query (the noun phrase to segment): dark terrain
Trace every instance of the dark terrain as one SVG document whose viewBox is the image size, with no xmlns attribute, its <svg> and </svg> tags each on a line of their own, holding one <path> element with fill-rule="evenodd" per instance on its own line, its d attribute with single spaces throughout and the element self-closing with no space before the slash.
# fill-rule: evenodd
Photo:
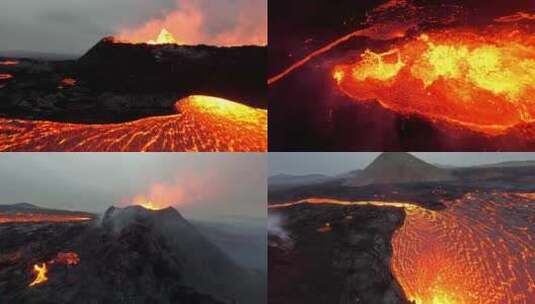
<svg viewBox="0 0 535 304">
<path fill-rule="evenodd" d="M 266 301 L 264 275 L 259 271 L 249 270 L 238 265 L 222 251 L 199 232 L 197 228 L 186 220 L 173 208 L 151 211 L 138 206 L 122 208 L 110 207 L 101 219 L 76 223 L 12 223 L 0 225 L 0 302 L 15 303 L 166 303 L 207 304 L 262 303 Z M 75 265 L 48 264 L 48 281 L 32 287 L 27 286 L 33 280 L 32 265 L 52 260 L 60 252 L 75 252 L 81 260 Z"/>
<path fill-rule="evenodd" d="M 254 46 L 233 47 L 165 45 L 131 44 L 114 42 L 113 38 L 109 37 L 102 40 L 78 60 L 52 60 L 6 57 L 0 56 L 0 61 L 15 60 L 20 63 L 13 65 L 0 65 L 0 74 L 11 74 L 13 78 L 0 81 L 0 117 L 21 119 L 84 123 L 107 123 L 122 122 L 152 116 L 176 114 L 175 103 L 182 98 L 192 95 L 206 95 L 228 99 L 258 108 L 267 108 L 267 101 L 265 80 L 266 72 L 266 48 Z M 62 79 L 72 79 L 76 81 L 75 85 L 63 84 Z"/>
</svg>

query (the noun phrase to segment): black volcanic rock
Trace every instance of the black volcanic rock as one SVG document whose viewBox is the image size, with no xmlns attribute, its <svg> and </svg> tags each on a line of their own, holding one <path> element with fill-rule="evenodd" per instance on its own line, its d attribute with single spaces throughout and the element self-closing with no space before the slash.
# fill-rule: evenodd
<svg viewBox="0 0 535 304">
<path fill-rule="evenodd" d="M 0 224 L 0 295 L 9 303 L 163 303 L 210 304 L 265 303 L 265 278 L 238 266 L 199 233 L 195 227 L 186 220 L 173 208 L 152 211 L 138 206 L 123 208 L 110 207 L 103 216 L 101 222 L 42 224 Z M 34 276 L 30 271 L 33 264 L 48 261 L 59 252 L 76 252 L 80 258 L 80 264 L 72 266 L 49 264 L 49 282 L 31 288 L 27 286 Z"/>
<path fill-rule="evenodd" d="M 356 186 L 360 186 L 372 184 L 390 184 L 407 183 L 426 182 L 449 181 L 453 180 L 454 176 L 447 171 L 427 163 L 415 157 L 409 153 L 399 152 L 384 152 L 379 156 L 358 175 L 353 179 L 347 181 L 348 185 Z"/>
<path fill-rule="evenodd" d="M 176 114 L 175 103 L 185 97 L 192 95 L 206 95 L 224 98 L 255 107 L 267 109 L 267 88 L 266 84 L 267 48 L 256 46 L 230 47 L 162 45 L 115 43 L 110 37 L 100 41 L 83 56 L 76 60 L 52 61 L 29 59 L 18 59 L 18 65 L 0 66 L 0 72 L 12 75 L 12 79 L 0 81 L 0 118 L 11 118 L 91 124 L 125 122 L 146 117 Z M 73 86 L 62 85 L 62 79 L 72 78 L 77 81 Z M 12 60 L 13 58 L 0 57 L 0 60 Z"/>
<path fill-rule="evenodd" d="M 202 45 L 194 46 L 177 45 L 173 44 L 157 45 L 121 43 L 114 42 L 112 36 L 102 40 L 78 60 L 78 66 L 79 74 L 89 82 L 90 87 L 98 91 L 108 91 L 132 93 L 176 92 L 183 95 L 211 95 L 235 100 L 256 107 L 267 108 L 266 66 L 267 58 L 265 47 L 252 46 L 232 47 L 219 47 Z"/>
<path fill-rule="evenodd" d="M 268 261 L 270 266 L 268 274 L 269 278 L 268 294 L 270 304 L 289 304 L 298 303 L 321 304 L 327 303 L 336 304 L 371 303 L 378 304 L 402 304 L 409 303 L 390 269 L 392 252 L 391 239 L 394 231 L 402 225 L 405 213 L 400 209 L 393 208 L 359 207 L 346 207 L 323 205 L 299 205 L 294 207 L 269 210 L 269 217 L 280 217 L 282 223 L 278 233 L 269 233 Z M 288 237 L 281 237 L 280 230 L 286 231 Z"/>
</svg>

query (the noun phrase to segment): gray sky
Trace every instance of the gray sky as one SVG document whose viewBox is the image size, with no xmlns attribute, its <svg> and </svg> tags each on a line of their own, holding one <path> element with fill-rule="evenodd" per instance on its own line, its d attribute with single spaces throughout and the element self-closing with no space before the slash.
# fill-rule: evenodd
<svg viewBox="0 0 535 304">
<path fill-rule="evenodd" d="M 333 175 L 346 172 L 357 169 L 363 169 L 381 153 L 375 152 L 335 153 L 275 153 L 271 152 L 269 156 L 269 175 L 273 175 L 282 173 L 299 175 L 304 174 L 320 174 Z M 504 153 L 483 153 L 479 152 L 475 153 L 461 152 L 418 152 L 412 154 L 421 159 L 431 163 L 444 165 L 463 166 L 489 164 L 506 161 L 527 160 L 535 160 L 535 153 L 526 152 Z"/>
<path fill-rule="evenodd" d="M 263 218 L 266 214 L 266 155 L 258 153 L 68 153 L 1 153 L 0 158 L 0 204 L 28 202 L 45 207 L 96 212 L 102 213 L 111 205 L 125 205 L 137 196 L 142 196 L 170 204 L 176 203 L 176 207 L 184 216 L 201 220 L 222 219 L 234 216 Z"/>
<path fill-rule="evenodd" d="M 180 36 L 182 29 L 187 37 L 176 37 L 186 43 L 203 42 L 207 44 L 221 39 L 221 35 L 232 35 L 236 41 L 260 32 L 267 37 L 267 0 L 96 0 L 1 0 L 0 5 L 0 51 L 12 51 L 17 50 L 47 52 L 63 54 L 83 54 L 103 37 L 118 34 L 126 29 L 131 30 L 139 28 L 151 21 L 170 27 L 174 27 L 175 35 Z M 168 20 L 167 15 L 175 16 L 179 19 Z M 194 29 L 194 33 L 188 32 Z"/>
</svg>

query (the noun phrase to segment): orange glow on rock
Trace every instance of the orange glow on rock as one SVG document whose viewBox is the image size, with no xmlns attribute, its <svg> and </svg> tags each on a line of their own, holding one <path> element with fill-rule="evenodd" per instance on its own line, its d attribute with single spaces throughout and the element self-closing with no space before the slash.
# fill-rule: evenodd
<svg viewBox="0 0 535 304">
<path fill-rule="evenodd" d="M 76 79 L 70 78 L 63 78 L 60 83 L 59 88 L 72 87 L 76 85 L 77 81 Z"/>
<path fill-rule="evenodd" d="M 239 151 L 248 152 L 252 151 L 261 152 L 267 150 L 267 110 L 257 109 L 225 99 L 207 96 L 194 95 L 178 101 L 175 106 L 178 113 L 174 115 L 146 118 L 130 122 L 114 124 L 90 125 L 9 119 L 0 119 L 0 127 L 3 131 L 0 135 L 0 151 L 134 151 Z"/>
<path fill-rule="evenodd" d="M 517 30 L 482 30 L 452 29 L 429 32 L 398 46 L 394 50 L 380 54 L 367 50 L 359 61 L 350 64 L 336 66 L 333 71 L 345 76 L 337 80 L 337 84 L 341 91 L 358 101 L 376 100 L 384 107 L 396 112 L 409 115 L 414 114 L 433 120 L 444 121 L 491 135 L 503 134 L 507 129 L 520 124 L 535 122 L 535 108 L 532 104 L 535 93 L 535 39 L 530 35 Z M 387 62 L 388 55 L 397 54 L 397 59 Z"/>
<path fill-rule="evenodd" d="M 0 80 L 8 80 L 13 78 L 13 75 L 8 73 L 0 73 Z"/>
<path fill-rule="evenodd" d="M 29 287 L 32 287 L 36 285 L 42 284 L 47 281 L 48 281 L 47 273 L 48 271 L 46 263 L 42 263 L 41 265 L 37 264 L 36 263 L 33 267 L 33 272 L 34 272 L 36 276 L 34 280 L 29 284 Z"/>
<path fill-rule="evenodd" d="M 79 264 L 80 260 L 80 259 L 77 253 L 73 252 L 59 252 L 53 262 L 55 262 L 67 265 L 75 265 Z"/>
<path fill-rule="evenodd" d="M 20 62 L 16 60 L 3 60 L 5 61 L 0 61 L 0 65 L 9 66 L 11 66 L 18 65 Z"/>
</svg>

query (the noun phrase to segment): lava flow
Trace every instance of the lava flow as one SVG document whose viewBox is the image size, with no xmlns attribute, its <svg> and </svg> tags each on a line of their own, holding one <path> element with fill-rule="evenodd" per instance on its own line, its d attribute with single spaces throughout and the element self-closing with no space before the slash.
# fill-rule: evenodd
<svg viewBox="0 0 535 304">
<path fill-rule="evenodd" d="M 130 151 L 134 152 L 145 151 L 267 151 L 267 111 L 254 108 L 221 98 L 195 95 L 180 100 L 174 105 L 178 114 L 166 116 L 145 118 L 135 121 L 117 124 L 91 125 L 9 119 L 0 119 L 0 151 Z"/>
<path fill-rule="evenodd" d="M 535 122 L 535 109 L 533 105 L 535 93 L 535 40 L 532 35 L 517 29 L 501 29 L 460 29 L 438 30 L 423 34 L 384 53 L 377 53 L 367 49 L 357 61 L 349 64 L 336 66 L 333 70 L 333 76 L 341 91 L 358 101 L 376 100 L 384 107 L 402 114 L 415 114 L 433 120 L 444 121 L 490 135 L 499 135 L 505 133 L 510 127 Z"/>
<path fill-rule="evenodd" d="M 392 242 L 393 247 L 392 268 L 394 274 L 409 299 L 419 304 L 437 303 L 446 304 L 452 303 L 471 304 L 526 304 L 535 302 L 535 246 L 533 221 L 535 221 L 535 201 L 532 194 L 516 193 L 469 193 L 462 198 L 448 203 L 446 209 L 438 211 L 429 210 L 414 204 L 395 202 L 367 201 L 359 202 L 317 198 L 306 199 L 295 202 L 269 206 L 272 208 L 283 208 L 303 204 L 331 204 L 344 206 L 365 205 L 396 207 L 404 208 L 407 216 L 402 227 L 395 232 Z M 320 232 L 325 232 L 328 228 L 322 228 Z"/>
<path fill-rule="evenodd" d="M 42 284 L 48 281 L 47 272 L 48 274 L 48 265 L 61 264 L 72 266 L 79 264 L 80 259 L 77 253 L 73 252 L 59 252 L 55 258 L 46 263 L 34 264 L 33 271 L 36 275 L 35 279 L 27 286 L 31 287 Z"/>
<path fill-rule="evenodd" d="M 13 78 L 13 75 L 6 73 L 0 73 L 0 80 L 8 80 Z"/>
<path fill-rule="evenodd" d="M 15 60 L 3 60 L 5 61 L 0 61 L 0 65 L 8 66 L 12 66 L 20 64 L 19 63 L 19 61 Z"/>
<path fill-rule="evenodd" d="M 55 223 L 66 222 L 74 222 L 89 221 L 94 219 L 92 217 L 60 214 L 31 213 L 0 213 L 0 224 L 11 223 L 32 223 L 51 222 Z"/>
<path fill-rule="evenodd" d="M 48 281 L 47 273 L 48 271 L 46 262 L 41 264 L 42 265 L 36 264 L 33 267 L 33 271 L 36 275 L 35 279 L 27 286 L 32 287 L 36 285 L 41 284 L 47 281 Z"/>
</svg>

